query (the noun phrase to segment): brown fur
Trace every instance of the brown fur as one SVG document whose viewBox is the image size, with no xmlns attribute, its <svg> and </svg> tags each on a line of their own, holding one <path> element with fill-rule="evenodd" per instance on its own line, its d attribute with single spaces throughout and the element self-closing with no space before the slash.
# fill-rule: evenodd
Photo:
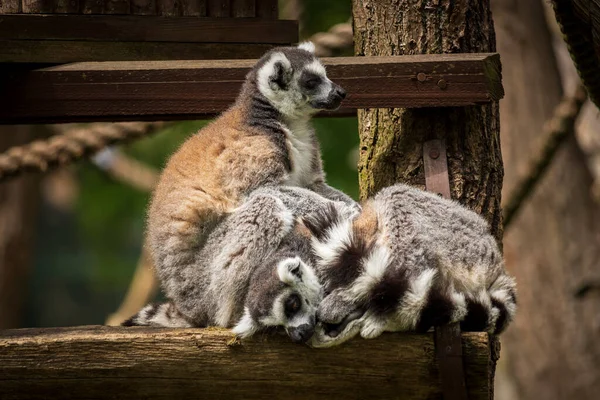
<svg viewBox="0 0 600 400">
<path fill-rule="evenodd" d="M 171 158 L 164 169 L 157 186 L 149 209 L 148 220 L 148 237 L 151 247 L 153 242 L 167 240 L 164 234 L 174 235 L 191 245 L 202 238 L 204 231 L 218 221 L 221 216 L 237 207 L 244 195 L 253 189 L 267 183 L 282 184 L 286 174 L 283 158 L 267 136 L 244 124 L 244 105 L 237 105 L 187 140 Z"/>
</svg>

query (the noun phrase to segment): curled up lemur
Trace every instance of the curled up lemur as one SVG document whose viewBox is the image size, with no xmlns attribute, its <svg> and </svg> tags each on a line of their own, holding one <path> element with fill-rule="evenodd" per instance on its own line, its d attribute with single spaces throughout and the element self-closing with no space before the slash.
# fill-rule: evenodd
<svg viewBox="0 0 600 400">
<path fill-rule="evenodd" d="M 516 310 L 515 280 L 505 270 L 502 255 L 486 221 L 479 215 L 455 202 L 403 184 L 398 184 L 382 190 L 373 198 L 364 203 L 357 218 L 349 219 L 340 215 L 333 206 L 323 213 L 322 209 L 304 218 L 304 224 L 313 234 L 312 245 L 317 260 L 315 267 L 326 294 L 319 306 L 317 317 L 319 324 L 311 341 L 313 347 L 327 347 L 339 344 L 360 333 L 363 338 L 375 338 L 385 331 L 425 331 L 434 326 L 460 321 L 462 330 L 501 333 L 512 319 Z"/>
<path fill-rule="evenodd" d="M 146 241 L 165 295 L 176 304 L 179 313 L 196 326 L 204 326 L 208 323 L 224 326 L 232 326 L 235 315 L 232 308 L 223 309 L 212 322 L 190 297 L 197 295 L 202 285 L 191 272 L 198 267 L 198 256 L 211 232 L 223 218 L 238 208 L 245 197 L 254 190 L 261 187 L 295 186 L 307 188 L 328 198 L 354 204 L 349 197 L 325 184 L 319 146 L 310 122 L 311 116 L 321 109 L 337 109 L 345 96 L 344 90 L 328 78 L 323 66 L 314 54 L 314 46 L 308 42 L 295 47 L 275 48 L 264 55 L 248 74 L 234 105 L 211 123 L 187 140 L 169 160 L 161 175 L 149 208 Z"/>
</svg>

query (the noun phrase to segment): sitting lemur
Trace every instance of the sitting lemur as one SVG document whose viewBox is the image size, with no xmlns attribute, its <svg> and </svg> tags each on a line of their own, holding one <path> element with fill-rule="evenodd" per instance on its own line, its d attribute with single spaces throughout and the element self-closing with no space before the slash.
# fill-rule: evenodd
<svg viewBox="0 0 600 400">
<path fill-rule="evenodd" d="M 227 326 L 243 338 L 267 327 L 282 326 L 293 340 L 322 348 L 340 343 L 359 333 L 364 337 L 376 337 L 384 331 L 423 330 L 438 324 L 461 320 L 464 329 L 501 331 L 511 319 L 515 309 L 514 280 L 505 274 L 499 251 L 482 218 L 458 204 L 403 185 L 387 188 L 361 207 L 349 197 L 325 184 L 319 147 L 310 124 L 310 116 L 320 109 L 337 109 L 346 93 L 327 78 L 325 70 L 313 53 L 315 48 L 307 42 L 296 47 L 274 49 L 261 58 L 248 75 L 235 106 L 186 142 L 168 162 L 153 197 L 148 216 L 147 243 L 169 303 L 147 306 L 123 325 L 150 325 L 180 327 Z"/>
</svg>

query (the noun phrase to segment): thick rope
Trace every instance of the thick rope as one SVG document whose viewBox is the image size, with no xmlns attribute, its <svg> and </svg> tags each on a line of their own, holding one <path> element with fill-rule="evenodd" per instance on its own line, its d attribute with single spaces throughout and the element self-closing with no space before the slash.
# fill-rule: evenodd
<svg viewBox="0 0 600 400">
<path fill-rule="evenodd" d="M 0 181 L 16 176 L 26 171 L 44 172 L 56 167 L 70 163 L 74 161 L 93 154 L 112 144 L 132 140 L 146 136 L 157 131 L 164 123 L 147 123 L 136 122 L 132 123 L 104 123 L 68 129 L 62 134 L 51 137 L 46 140 L 39 140 L 23 146 L 13 147 L 0 155 Z"/>
<path fill-rule="evenodd" d="M 535 159 L 531 160 L 527 173 L 523 179 L 519 181 L 515 189 L 509 198 L 504 209 L 504 226 L 505 230 L 509 227 L 522 206 L 529 197 L 545 173 L 558 150 L 568 137 L 573 136 L 575 129 L 575 123 L 583 105 L 588 97 L 584 86 L 579 86 L 573 95 L 565 96 L 555 109 L 552 117 L 547 122 L 544 128 L 546 139 L 540 154 Z"/>
<path fill-rule="evenodd" d="M 345 50 L 353 48 L 353 31 L 351 23 L 347 22 L 334 25 L 328 31 L 316 33 L 308 39 L 315 44 L 315 54 L 320 57 L 331 57 Z"/>
<path fill-rule="evenodd" d="M 141 191 L 148 192 L 152 191 L 158 180 L 160 172 L 146 164 L 126 155 L 112 147 L 107 147 L 95 155 L 92 160 L 96 166 L 116 180 L 129 185 Z"/>
</svg>

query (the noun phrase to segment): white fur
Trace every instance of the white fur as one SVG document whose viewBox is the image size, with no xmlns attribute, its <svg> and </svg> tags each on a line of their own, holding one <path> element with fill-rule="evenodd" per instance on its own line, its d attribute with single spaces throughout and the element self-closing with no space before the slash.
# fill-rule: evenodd
<svg viewBox="0 0 600 400">
<path fill-rule="evenodd" d="M 291 63 L 284 54 L 280 52 L 277 52 L 272 54 L 270 58 L 259 70 L 257 76 L 258 85 L 260 92 L 268 98 L 272 96 L 273 89 L 271 88 L 270 81 L 270 77 L 274 74 L 275 70 L 274 68 L 275 64 L 279 62 L 282 63 L 285 69 L 291 70 Z"/>
<path fill-rule="evenodd" d="M 383 318 L 372 315 L 368 315 L 364 320 L 361 328 L 360 335 L 365 339 L 372 339 L 377 337 L 381 335 L 385 331 L 388 324 L 387 318 Z"/>
<path fill-rule="evenodd" d="M 437 271 L 433 269 L 427 269 L 411 282 L 410 288 L 405 295 L 399 308 L 396 317 L 399 330 L 410 330 L 415 328 L 420 318 L 421 312 L 426 304 L 428 294 L 437 273 Z"/>
<path fill-rule="evenodd" d="M 342 220 L 328 229 L 327 235 L 323 241 L 320 241 L 313 237 L 311 241 L 313 249 L 319 260 L 319 264 L 323 266 L 331 265 L 335 260 L 351 243 L 353 235 L 350 220 Z"/>
<path fill-rule="evenodd" d="M 166 314 L 169 307 L 171 307 L 170 303 L 166 303 L 160 305 L 155 315 L 151 321 L 160 326 L 177 328 L 181 328 L 192 327 L 192 325 L 174 311 L 169 319 Z"/>
<path fill-rule="evenodd" d="M 320 76 L 327 81 L 331 82 L 327 77 L 326 73 L 326 69 L 320 61 L 317 58 L 303 68 L 306 70 L 308 70 Z"/>
<path fill-rule="evenodd" d="M 326 348 L 338 345 L 348 340 L 353 337 L 358 333 L 359 333 L 362 327 L 362 320 L 354 320 L 349 323 L 343 331 L 338 336 L 334 337 L 327 335 L 323 326 L 320 324 L 317 325 L 313 336 L 308 343 L 311 347 L 318 348 Z"/>
<path fill-rule="evenodd" d="M 253 320 L 248 309 L 249 308 L 245 308 L 244 314 L 238 323 L 232 328 L 232 332 L 240 337 L 245 338 L 252 336 L 256 332 L 258 328 L 256 324 Z"/>
<path fill-rule="evenodd" d="M 451 297 L 452 302 L 454 306 L 452 317 L 452 322 L 457 322 L 461 321 L 465 318 L 467 314 L 467 310 L 466 301 L 464 294 L 456 292 L 452 292 Z"/>
<path fill-rule="evenodd" d="M 293 120 L 288 122 L 288 128 L 283 128 L 286 135 L 286 143 L 290 157 L 291 167 L 291 171 L 285 184 L 292 186 L 305 186 L 315 178 L 312 176 L 313 170 L 313 161 L 316 149 L 313 140 L 313 132 L 308 120 Z"/>
<path fill-rule="evenodd" d="M 354 302 L 366 298 L 376 284 L 381 281 L 390 261 L 391 255 L 387 247 L 380 245 L 376 246 L 374 251 L 369 254 L 368 258 L 364 261 L 363 266 L 364 272 L 355 281 L 352 286 L 350 291 L 352 298 L 347 300 Z"/>
<path fill-rule="evenodd" d="M 309 52 L 314 54 L 315 52 L 315 46 L 313 42 L 309 41 L 307 41 L 300 43 L 298 46 L 298 48 Z"/>
<path fill-rule="evenodd" d="M 299 257 L 295 257 L 293 258 L 288 258 L 280 262 L 277 267 L 277 271 L 280 281 L 289 285 L 293 285 L 297 283 L 299 279 L 297 276 L 291 273 L 291 270 L 297 267 L 300 268 L 301 261 Z"/>
<path fill-rule="evenodd" d="M 494 282 L 491 287 L 489 291 L 490 297 L 504 304 L 506 308 L 507 313 L 510 320 L 516 314 L 516 305 L 511 296 L 508 290 L 515 290 L 515 283 L 514 278 L 508 275 L 500 275 Z"/>
</svg>

